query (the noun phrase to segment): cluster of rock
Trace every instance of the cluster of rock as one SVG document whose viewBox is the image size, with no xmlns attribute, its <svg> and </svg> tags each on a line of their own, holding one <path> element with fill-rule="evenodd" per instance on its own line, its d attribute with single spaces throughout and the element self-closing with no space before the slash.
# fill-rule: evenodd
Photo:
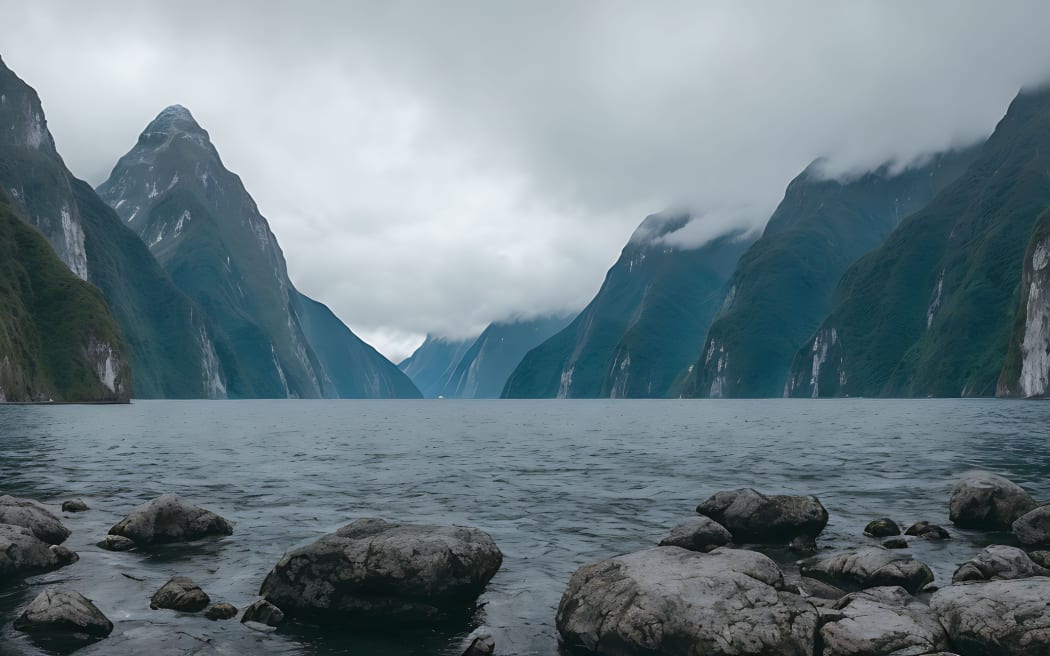
<svg viewBox="0 0 1050 656">
<path fill-rule="evenodd" d="M 891 518 L 876 519 L 864 528 L 870 538 L 890 538 L 883 546 L 837 551 L 799 561 L 797 582 L 787 583 L 779 565 L 755 549 L 789 546 L 802 552 L 815 551 L 815 540 L 827 524 L 828 512 L 814 496 L 765 495 L 750 489 L 720 492 L 698 506 L 698 515 L 674 527 L 655 547 L 585 566 L 574 573 L 558 607 L 556 624 L 563 643 L 571 650 L 601 655 L 812 656 L 1002 656 L 1050 654 L 1050 552 L 1033 548 L 1050 545 L 1050 505 L 1039 507 L 1021 487 L 986 471 L 965 474 L 950 494 L 949 517 L 957 527 L 995 531 L 1011 530 L 1023 548 L 992 544 L 957 569 L 950 585 L 937 589 L 929 566 L 897 550 L 908 545 L 905 536 L 929 540 L 951 539 L 948 529 L 922 521 L 903 531 Z"/>
</svg>

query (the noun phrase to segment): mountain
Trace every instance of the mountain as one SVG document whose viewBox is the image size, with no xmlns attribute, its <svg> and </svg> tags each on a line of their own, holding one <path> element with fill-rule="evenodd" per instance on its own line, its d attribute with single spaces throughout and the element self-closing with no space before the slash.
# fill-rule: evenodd
<svg viewBox="0 0 1050 656">
<path fill-rule="evenodd" d="M 56 150 L 38 95 L 0 61 L 0 184 L 18 216 L 39 230 L 73 273 L 100 289 L 128 345 L 137 397 L 186 398 L 223 396 L 222 372 L 217 368 L 215 349 L 209 330 L 187 297 L 178 291 L 141 241 L 89 187 L 70 173 Z"/>
<path fill-rule="evenodd" d="M 415 384 L 425 398 L 435 398 L 443 396 L 447 383 L 463 356 L 475 340 L 471 339 L 461 340 L 452 340 L 433 336 L 428 334 L 423 342 L 410 357 L 400 362 L 399 367 Z"/>
<path fill-rule="evenodd" d="M 217 359 L 224 372 L 227 395 L 239 398 L 353 397 L 392 394 L 416 397 L 420 394 L 402 373 L 371 348 L 366 347 L 327 309 L 301 295 L 289 280 L 285 258 L 268 224 L 238 176 L 226 169 L 208 134 L 186 109 L 176 105 L 163 110 L 142 132 L 136 145 L 118 161 L 110 176 L 96 191 L 144 241 L 178 288 L 195 302 L 218 337 Z"/>
<path fill-rule="evenodd" d="M 0 401 L 119 401 L 130 399 L 131 381 L 125 342 L 98 289 L 80 279 L 60 260 L 42 235 L 17 217 L 5 193 L 0 190 Z"/>
<path fill-rule="evenodd" d="M 728 281 L 740 256 L 753 241 L 737 233 L 720 236 L 697 248 L 685 248 L 674 244 L 675 234 L 692 221 L 689 215 L 658 214 L 647 217 L 635 232 L 606 277 L 596 296 L 572 323 L 526 355 L 509 378 L 502 394 L 506 398 L 604 398 L 615 397 L 658 398 L 670 395 L 680 375 L 694 362 L 712 319 L 722 303 Z"/>
<path fill-rule="evenodd" d="M 1012 330 L 1005 363 L 997 387 L 997 396 L 1026 397 L 1046 397 L 1050 388 L 1050 269 L 1047 265 L 1050 261 L 1050 209 L 1040 216 L 1036 223 L 1024 257 L 1024 265 L 1021 283 L 1021 298 Z"/>
<path fill-rule="evenodd" d="M 835 286 L 849 265 L 884 241 L 903 216 L 924 206 L 941 189 L 960 175 L 976 154 L 976 148 L 938 156 L 923 165 L 895 172 L 890 165 L 841 181 L 823 176 L 821 159 L 812 164 L 789 184 L 783 199 L 771 217 L 761 238 L 742 256 L 731 281 L 728 300 L 711 327 L 698 362 L 687 384 L 687 395 L 705 397 L 771 397 L 783 395 L 787 375 L 796 351 L 814 332 L 829 311 Z"/>
<path fill-rule="evenodd" d="M 786 393 L 793 396 L 984 396 L 994 394 L 1002 371 L 1020 298 L 1025 251 L 1038 216 L 1050 205 L 1050 88 L 1021 91 L 964 174 L 938 194 L 926 207 L 903 220 L 881 247 L 857 261 L 844 275 L 836 291 L 832 311 L 794 359 Z"/>
</svg>

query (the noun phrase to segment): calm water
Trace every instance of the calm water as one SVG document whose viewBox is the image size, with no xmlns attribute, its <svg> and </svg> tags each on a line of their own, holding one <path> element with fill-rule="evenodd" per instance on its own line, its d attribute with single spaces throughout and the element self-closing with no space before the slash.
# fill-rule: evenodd
<svg viewBox="0 0 1050 656">
<path fill-rule="evenodd" d="M 1039 499 L 1050 499 L 1050 403 L 991 401 L 765 401 L 466 402 L 422 401 L 138 402 L 128 407 L 0 407 L 0 492 L 56 503 L 81 496 L 93 510 L 64 518 L 73 535 L 67 542 L 82 558 L 73 566 L 0 590 L 0 653 L 44 653 L 9 625 L 15 611 L 48 583 L 65 583 L 90 597 L 118 626 L 99 654 L 180 653 L 187 647 L 222 654 L 252 653 L 392 655 L 459 654 L 470 625 L 445 632 L 387 635 L 354 635 L 299 626 L 264 635 L 238 624 L 148 609 L 148 598 L 170 575 L 189 575 L 213 597 L 242 607 L 255 598 L 265 574 L 284 552 L 361 516 L 476 526 L 492 534 L 505 554 L 504 566 L 489 585 L 476 620 L 494 633 L 500 654 L 557 654 L 554 612 L 568 578 L 578 565 L 652 545 L 674 522 L 691 515 L 696 504 L 718 490 L 749 486 L 771 493 L 817 494 L 832 514 L 822 546 L 854 546 L 865 542 L 860 530 L 868 520 L 888 514 L 902 524 L 924 519 L 947 524 L 947 496 L 958 473 L 976 466 L 1000 472 L 1026 487 Z M 178 493 L 237 522 L 234 536 L 152 553 L 109 553 L 92 546 L 124 512 L 164 492 Z M 941 583 L 989 537 L 954 530 L 952 542 L 917 544 L 912 553 L 930 564 Z"/>
</svg>

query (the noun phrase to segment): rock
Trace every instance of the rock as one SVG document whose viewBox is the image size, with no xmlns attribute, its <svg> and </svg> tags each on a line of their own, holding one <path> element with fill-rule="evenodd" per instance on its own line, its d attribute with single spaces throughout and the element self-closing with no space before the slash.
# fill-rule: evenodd
<svg viewBox="0 0 1050 656">
<path fill-rule="evenodd" d="M 975 581 L 999 579 L 1015 579 L 1036 576 L 1050 576 L 1050 570 L 1037 564 L 1022 550 L 1014 547 L 998 545 L 994 545 L 986 548 L 969 561 L 961 566 L 954 574 L 952 579 L 953 583 L 968 581 Z"/>
<path fill-rule="evenodd" d="M 8 495 L 0 496 L 0 524 L 5 524 L 19 526 L 29 529 L 36 537 L 49 544 L 61 544 L 70 535 L 70 531 L 42 504 L 33 500 L 13 497 Z"/>
<path fill-rule="evenodd" d="M 210 603 L 210 598 L 197 584 L 187 577 L 175 576 L 170 579 L 160 588 L 153 595 L 150 602 L 150 609 L 170 609 L 185 612 L 197 612 L 204 609 Z"/>
<path fill-rule="evenodd" d="M 896 537 L 884 541 L 882 544 L 883 547 L 889 549 L 905 549 L 909 548 L 908 542 L 904 538 Z"/>
<path fill-rule="evenodd" d="M 284 621 L 284 613 L 278 607 L 264 599 L 260 599 L 249 605 L 245 610 L 242 616 L 241 623 L 255 623 L 271 627 L 276 627 Z"/>
<path fill-rule="evenodd" d="M 1050 577 L 1034 577 L 1030 578 L 967 583 L 948 586 L 934 593 L 929 606 L 946 630 L 954 649 L 965 656 L 1034 656 L 1038 654 L 1050 654 Z"/>
<path fill-rule="evenodd" d="M 949 647 L 947 634 L 928 607 L 915 599 L 902 587 L 878 587 L 848 595 L 835 604 L 839 614 L 821 627 L 820 633 L 823 644 L 823 656 L 875 656 L 925 654 L 944 650 Z"/>
<path fill-rule="evenodd" d="M 136 548 L 135 542 L 128 538 L 118 535 L 108 535 L 95 545 L 104 550 L 119 552 L 128 551 Z"/>
<path fill-rule="evenodd" d="M 657 547 L 581 567 L 572 577 L 558 607 L 556 626 L 567 648 L 603 655 L 720 656 L 759 654 L 787 656 L 812 655 L 818 617 L 816 606 L 796 595 L 780 591 L 784 586 L 782 573 L 773 561 L 758 552 L 720 548 L 704 554 L 673 547 Z"/>
<path fill-rule="evenodd" d="M 912 525 L 905 531 L 905 535 L 919 537 L 923 539 L 939 540 L 950 539 L 950 535 L 947 530 L 940 526 L 932 524 L 926 521 L 922 521 Z"/>
<path fill-rule="evenodd" d="M 140 546 L 159 543 L 187 541 L 214 535 L 230 535 L 234 531 L 230 522 L 214 513 L 191 504 L 173 494 L 165 494 L 136 508 L 110 529 L 108 534 L 125 536 Z"/>
<path fill-rule="evenodd" d="M 798 585 L 801 596 L 823 599 L 837 600 L 847 595 L 847 592 L 837 587 L 812 578 L 802 577 Z"/>
<path fill-rule="evenodd" d="M 68 512 L 75 513 L 87 511 L 89 508 L 85 502 L 80 499 L 75 499 L 73 500 L 68 500 L 63 502 L 61 508 L 63 512 Z"/>
<path fill-rule="evenodd" d="M 239 610 L 231 603 L 221 602 L 210 606 L 205 610 L 204 615 L 208 620 L 226 620 L 235 617 Z"/>
<path fill-rule="evenodd" d="M 20 526 L 0 524 L 0 581 L 54 570 L 78 561 L 78 556 L 68 549 L 59 545 L 50 545 L 38 538 L 30 529 Z"/>
<path fill-rule="evenodd" d="M 901 533 L 901 529 L 892 519 L 886 518 L 881 518 L 868 523 L 864 529 L 865 534 L 872 537 L 884 537 L 899 536 Z"/>
<path fill-rule="evenodd" d="M 313 619 L 325 615 L 344 621 L 347 616 L 367 622 L 404 623 L 428 622 L 471 610 L 477 597 L 502 564 L 502 554 L 490 536 L 476 528 L 405 524 L 370 518 L 355 521 L 309 545 L 286 554 L 269 573 L 259 593 L 290 616 L 309 616 Z"/>
<path fill-rule="evenodd" d="M 1045 568 L 1050 569 L 1050 551 L 1042 550 L 1029 551 L 1027 556 L 1037 564 Z"/>
<path fill-rule="evenodd" d="M 1004 478 L 986 471 L 972 471 L 964 474 L 952 491 L 949 503 L 949 518 L 955 525 L 965 528 L 973 528 L 993 530 L 1005 530 L 1010 528 L 1011 524 L 1021 516 L 1035 508 L 1036 504 L 1032 498 L 1023 488 Z"/>
<path fill-rule="evenodd" d="M 14 622 L 14 628 L 23 632 L 40 635 L 47 638 L 68 637 L 84 640 L 103 638 L 109 635 L 113 628 L 113 624 L 91 601 L 75 591 L 61 588 L 48 588 L 42 592 L 30 603 Z"/>
<path fill-rule="evenodd" d="M 806 535 L 799 535 L 792 539 L 788 545 L 788 549 L 800 555 L 809 556 L 816 554 L 818 550 L 817 545 L 813 537 Z"/>
<path fill-rule="evenodd" d="M 480 633 L 473 637 L 469 645 L 462 656 L 493 656 L 495 652 L 495 640 L 489 633 Z"/>
<path fill-rule="evenodd" d="M 696 551 L 709 551 L 717 547 L 727 544 L 732 540 L 732 536 L 727 529 L 710 518 L 703 516 L 697 516 L 686 520 L 673 527 L 670 531 L 660 542 L 659 546 L 674 546 Z"/>
<path fill-rule="evenodd" d="M 1022 546 L 1039 546 L 1050 545 L 1050 505 L 1045 505 L 1034 509 L 1018 518 L 1012 525 L 1012 531 Z"/>
<path fill-rule="evenodd" d="M 802 576 L 814 578 L 850 591 L 862 590 L 867 588 L 887 586 L 899 586 L 913 594 L 934 580 L 933 572 L 923 563 L 901 553 L 876 547 L 852 551 L 839 552 L 823 559 L 813 559 L 803 562 L 800 568 Z"/>
<path fill-rule="evenodd" d="M 728 529 L 738 542 L 750 541 L 758 543 L 787 543 L 799 535 L 814 538 L 824 529 L 828 520 L 828 513 L 817 498 L 812 496 L 774 495 L 767 496 L 749 488 L 720 492 L 697 506 L 697 513 L 709 517 Z"/>
</svg>

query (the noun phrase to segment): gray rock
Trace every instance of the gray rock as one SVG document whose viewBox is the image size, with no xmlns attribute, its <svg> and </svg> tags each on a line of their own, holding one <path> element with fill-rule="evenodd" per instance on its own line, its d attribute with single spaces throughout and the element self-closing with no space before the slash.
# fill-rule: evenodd
<svg viewBox="0 0 1050 656">
<path fill-rule="evenodd" d="M 221 602 L 210 606 L 205 610 L 204 615 L 208 620 L 226 620 L 235 617 L 239 610 L 232 604 L 225 602 Z"/>
<path fill-rule="evenodd" d="M 837 600 L 847 595 L 847 592 L 837 587 L 812 578 L 802 577 L 798 585 L 801 596 L 823 599 Z"/>
<path fill-rule="evenodd" d="M 1028 552 L 1028 555 L 1035 563 L 1045 568 L 1050 569 L 1050 551 L 1044 550 L 1035 550 Z"/>
<path fill-rule="evenodd" d="M 947 634 L 929 608 L 917 600 L 901 587 L 879 587 L 845 596 L 837 605 L 838 615 L 821 627 L 820 632 L 824 647 L 822 656 L 909 656 L 941 651 L 949 647 Z"/>
<path fill-rule="evenodd" d="M 883 541 L 882 546 L 888 549 L 905 549 L 909 548 L 908 542 L 904 538 L 896 537 Z"/>
<path fill-rule="evenodd" d="M 245 610 L 242 616 L 241 623 L 255 623 L 270 627 L 277 627 L 284 621 L 285 615 L 278 607 L 264 599 L 260 599 L 249 605 Z"/>
<path fill-rule="evenodd" d="M 414 623 L 438 620 L 449 615 L 468 612 L 477 597 L 502 564 L 502 554 L 490 536 L 476 528 L 404 524 L 372 518 L 358 520 L 306 546 L 286 554 L 269 573 L 259 593 L 290 616 L 309 616 L 314 619 L 333 617 L 343 622 L 349 615 L 360 621 L 393 623 Z"/>
<path fill-rule="evenodd" d="M 939 540 L 950 539 L 950 535 L 947 530 L 940 526 L 925 521 L 921 521 L 914 524 L 905 531 L 905 535 L 918 537 L 922 539 Z"/>
<path fill-rule="evenodd" d="M 59 545 L 50 545 L 40 539 L 28 528 L 0 523 L 0 581 L 55 570 L 78 561 L 78 556 L 68 549 Z"/>
<path fill-rule="evenodd" d="M 812 496 L 778 495 L 764 495 L 750 488 L 717 493 L 697 507 L 697 513 L 709 517 L 728 529 L 738 542 L 775 543 L 787 543 L 799 535 L 814 538 L 824 529 L 828 520 L 828 513 L 817 498 Z"/>
<path fill-rule="evenodd" d="M 963 474 L 953 490 L 949 502 L 949 518 L 955 525 L 965 528 L 1000 530 L 1008 529 L 1015 520 L 1036 507 L 1036 503 L 1024 489 L 1005 478 L 986 471 L 973 471 Z"/>
<path fill-rule="evenodd" d="M 100 542 L 96 543 L 98 547 L 105 550 L 118 552 L 129 551 L 137 547 L 134 541 L 126 537 L 118 535 L 107 535 Z"/>
<path fill-rule="evenodd" d="M 1050 654 L 1050 578 L 1043 577 L 1028 578 L 959 584 L 948 586 L 934 593 L 929 606 L 946 630 L 954 649 L 965 656 L 1030 656 Z"/>
<path fill-rule="evenodd" d="M 984 549 L 972 559 L 957 569 L 952 578 L 953 583 L 999 579 L 1016 579 L 1037 576 L 1050 576 L 1050 571 L 1034 562 L 1023 550 L 1014 547 L 999 545 L 993 545 Z"/>
<path fill-rule="evenodd" d="M 1022 546 L 1039 546 L 1050 545 L 1050 505 L 1045 505 L 1034 509 L 1018 518 L 1012 525 L 1012 531 Z"/>
<path fill-rule="evenodd" d="M 934 580 L 933 573 L 927 565 L 897 551 L 875 547 L 853 551 L 838 552 L 828 557 L 809 560 L 801 563 L 800 570 L 803 576 L 814 578 L 850 591 L 862 590 L 868 588 L 888 586 L 899 586 L 913 594 Z"/>
<path fill-rule="evenodd" d="M 151 596 L 150 609 L 168 609 L 185 612 L 197 612 L 202 610 L 210 603 L 210 598 L 197 584 L 187 577 L 175 576 L 170 579 Z"/>
<path fill-rule="evenodd" d="M 42 504 L 33 500 L 4 495 L 0 497 L 0 524 L 5 524 L 19 526 L 27 528 L 39 539 L 50 544 L 61 544 L 70 535 L 70 531 L 62 524 L 58 517 L 53 514 Z"/>
<path fill-rule="evenodd" d="M 791 539 L 787 547 L 791 551 L 803 556 L 811 556 L 817 553 L 818 549 L 815 539 L 807 535 L 800 535 Z"/>
<path fill-rule="evenodd" d="M 886 518 L 881 518 L 868 523 L 864 529 L 865 534 L 872 537 L 884 537 L 899 536 L 901 533 L 901 529 L 892 519 Z"/>
<path fill-rule="evenodd" d="M 189 503 L 174 494 L 165 494 L 136 508 L 110 529 L 108 533 L 129 538 L 140 546 L 158 543 L 187 541 L 209 536 L 233 534 L 233 526 L 229 521 L 212 512 Z"/>
<path fill-rule="evenodd" d="M 493 656 L 495 652 L 495 640 L 489 633 L 480 633 L 476 635 L 472 634 L 472 638 L 470 644 L 464 652 L 462 656 Z"/>
<path fill-rule="evenodd" d="M 39 594 L 19 616 L 14 622 L 14 628 L 20 631 L 52 638 L 61 635 L 85 639 L 108 637 L 113 628 L 112 622 L 89 600 L 76 591 L 60 588 L 48 588 Z"/>
<path fill-rule="evenodd" d="M 673 547 L 657 547 L 580 568 L 572 577 L 560 603 L 555 622 L 566 647 L 600 655 L 723 656 L 752 655 L 811 656 L 819 617 L 814 605 L 796 595 L 783 592 L 783 575 L 773 561 L 757 552 L 720 548 L 706 554 Z"/>
<path fill-rule="evenodd" d="M 728 544 L 732 539 L 730 532 L 720 524 L 705 516 L 696 516 L 688 519 L 673 527 L 667 535 L 660 541 L 659 546 L 674 546 L 696 551 L 709 551 L 717 547 Z"/>
<path fill-rule="evenodd" d="M 61 508 L 63 512 L 70 512 L 75 513 L 87 511 L 89 508 L 83 500 L 79 499 L 75 499 L 73 500 L 68 500 L 63 502 Z"/>
</svg>

